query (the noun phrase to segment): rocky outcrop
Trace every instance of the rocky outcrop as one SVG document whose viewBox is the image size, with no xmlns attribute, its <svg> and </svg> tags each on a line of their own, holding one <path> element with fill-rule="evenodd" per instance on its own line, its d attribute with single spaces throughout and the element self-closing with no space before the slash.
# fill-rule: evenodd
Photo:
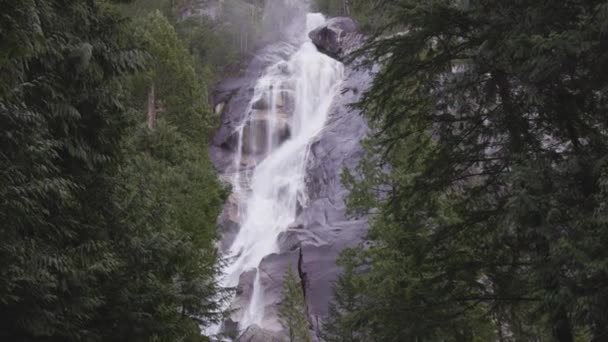
<svg viewBox="0 0 608 342">
<path fill-rule="evenodd" d="M 294 52 L 294 47 L 284 43 L 277 43 L 265 47 L 256 53 L 252 59 L 240 74 L 223 80 L 216 85 L 212 92 L 212 96 L 217 115 L 221 116 L 221 122 L 219 128 L 214 137 L 211 147 L 211 159 L 219 173 L 226 173 L 232 165 L 238 141 L 237 127 L 243 122 L 244 117 L 249 116 L 253 107 L 251 103 L 254 93 L 256 81 L 260 78 L 267 67 L 275 63 L 277 59 L 284 58 Z M 290 104 L 287 99 L 285 106 Z"/>
<path fill-rule="evenodd" d="M 353 19 L 346 17 L 336 17 L 327 21 L 326 24 L 310 32 L 309 36 L 319 50 L 333 58 L 343 61 L 348 54 L 360 46 L 363 36 L 361 33 L 359 25 Z"/>
</svg>

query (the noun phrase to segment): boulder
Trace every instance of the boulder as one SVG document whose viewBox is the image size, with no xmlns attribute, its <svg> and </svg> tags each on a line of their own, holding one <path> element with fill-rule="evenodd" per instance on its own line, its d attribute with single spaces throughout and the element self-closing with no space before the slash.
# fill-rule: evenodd
<svg viewBox="0 0 608 342">
<path fill-rule="evenodd" d="M 363 36 L 361 33 L 359 25 L 351 18 L 345 17 L 337 17 L 329 20 L 323 25 L 310 32 L 309 36 L 314 44 L 320 52 L 324 53 L 335 59 L 343 61 L 349 53 L 356 49 L 361 43 Z"/>
<path fill-rule="evenodd" d="M 278 236 L 277 242 L 281 249 L 280 252 L 289 252 L 297 250 L 301 245 L 302 240 L 297 231 L 303 229 L 303 226 L 299 226 L 292 228 L 290 227 L 287 231 L 280 233 L 279 238 Z"/>
<path fill-rule="evenodd" d="M 246 309 L 249 302 L 253 293 L 254 282 L 256 275 L 256 269 L 252 269 L 242 273 L 239 278 L 239 283 L 237 287 L 237 300 L 232 303 L 232 309 L 236 312 L 235 318 L 237 321 L 242 314 L 241 310 Z"/>
</svg>

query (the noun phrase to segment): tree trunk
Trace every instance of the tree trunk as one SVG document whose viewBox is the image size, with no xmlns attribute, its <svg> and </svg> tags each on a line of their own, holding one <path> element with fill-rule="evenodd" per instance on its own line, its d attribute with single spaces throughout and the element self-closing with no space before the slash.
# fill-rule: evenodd
<svg viewBox="0 0 608 342">
<path fill-rule="evenodd" d="M 152 84 L 149 89 L 148 96 L 148 105 L 147 120 L 148 128 L 153 130 L 156 124 L 157 114 L 156 104 L 155 93 L 155 88 L 154 84 Z"/>
<path fill-rule="evenodd" d="M 346 16 L 350 16 L 350 1 L 348 0 L 343 0 L 343 10 Z"/>
<path fill-rule="evenodd" d="M 553 335 L 556 341 L 561 342 L 574 342 L 571 325 L 565 309 L 562 306 L 558 311 L 553 320 Z"/>
<path fill-rule="evenodd" d="M 525 149 L 525 143 L 524 138 L 527 132 L 527 125 L 525 120 L 516 109 L 511 96 L 511 85 L 504 72 L 497 70 L 492 73 L 497 86 L 504 117 L 503 119 L 509 135 L 509 143 L 511 151 L 517 154 L 523 153 Z"/>
</svg>

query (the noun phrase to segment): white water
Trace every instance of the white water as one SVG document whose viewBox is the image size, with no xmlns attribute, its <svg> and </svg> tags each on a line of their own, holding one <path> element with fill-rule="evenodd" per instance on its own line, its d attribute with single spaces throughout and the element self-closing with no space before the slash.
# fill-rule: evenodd
<svg viewBox="0 0 608 342">
<path fill-rule="evenodd" d="M 268 109 L 261 111 L 253 111 L 239 129 L 239 141 L 234 163 L 236 171 L 233 181 L 234 190 L 242 200 L 238 204 L 241 221 L 240 230 L 226 256 L 229 263 L 224 271 L 223 286 L 237 287 L 241 273 L 255 269 L 256 273 L 250 301 L 240 311 L 240 317 L 236 317 L 242 330 L 253 324 L 263 326 L 265 304 L 264 293 L 257 270 L 263 258 L 279 251 L 277 239 L 296 218 L 298 205 L 306 206 L 305 176 L 306 164 L 311 142 L 324 127 L 332 101 L 338 90 L 343 76 L 342 64 L 318 52 L 308 37 L 308 32 L 326 22 L 322 14 L 308 14 L 306 20 L 306 30 L 301 30 L 300 45 L 292 47 L 291 58 L 275 62 L 256 83 L 252 104 L 261 99 L 266 101 Z M 263 116 L 264 129 L 258 129 L 246 137 L 245 128 L 257 116 Z M 242 165 L 253 159 L 259 162 L 251 173 L 239 172 Z M 290 136 L 286 141 L 278 132 L 285 129 L 285 125 L 289 127 Z M 285 110 L 286 96 L 293 102 L 291 110 Z M 243 146 L 248 148 L 253 157 L 242 151 Z"/>
</svg>

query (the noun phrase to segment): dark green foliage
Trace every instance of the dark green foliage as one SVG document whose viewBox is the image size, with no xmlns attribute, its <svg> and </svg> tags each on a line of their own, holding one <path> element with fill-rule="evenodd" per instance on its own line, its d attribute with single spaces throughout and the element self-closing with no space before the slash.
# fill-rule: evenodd
<svg viewBox="0 0 608 342">
<path fill-rule="evenodd" d="M 372 340 L 366 333 L 359 328 L 364 322 L 366 313 L 362 308 L 364 307 L 363 298 L 360 294 L 360 288 L 361 284 L 357 275 L 357 263 L 355 250 L 347 250 L 343 252 L 338 264 L 344 268 L 335 286 L 334 302 L 330 304 L 327 320 L 323 327 L 323 339 L 328 342 L 343 342 L 366 341 Z"/>
<path fill-rule="evenodd" d="M 71 1 L 19 1 L 2 4 L 1 70 L 0 101 L 1 152 L 0 163 L 0 219 L 1 223 L 0 256 L 2 266 L 0 277 L 0 335 L 11 340 L 25 340 L 39 336 L 73 339 L 93 338 L 97 332 L 83 328 L 93 319 L 105 300 L 103 286 L 121 262 L 111 248 L 116 212 L 110 197 L 120 154 L 118 146 L 125 129 L 124 107 L 120 104 L 118 78 L 137 69 L 141 61 L 136 51 L 130 49 L 118 19 L 104 3 Z"/>
<path fill-rule="evenodd" d="M 608 65 L 607 33 L 608 5 L 605 1 L 433 1 L 399 0 L 385 2 L 393 9 L 387 15 L 393 21 L 386 31 L 405 26 L 408 32 L 383 38 L 373 37 L 361 53 L 383 63 L 372 88 L 361 103 L 376 133 L 367 141 L 368 155 L 358 168 L 362 181 L 347 173 L 344 180 L 352 189 L 350 207 L 363 213 L 374 207 L 369 248 L 353 251 L 344 262 L 360 272 L 347 272 L 338 284 L 337 316 L 328 328 L 335 341 L 540 341 L 607 340 L 608 284 L 608 230 L 605 219 L 607 155 L 606 117 L 608 76 L 602 72 Z M 344 296 L 356 298 L 355 307 L 345 302 Z"/>
<path fill-rule="evenodd" d="M 154 307 L 155 315 L 139 317 L 144 333 L 160 336 L 167 340 L 175 340 L 184 337 L 184 332 L 192 322 L 182 317 L 195 317 L 197 324 L 205 326 L 222 318 L 221 308 L 225 297 L 214 278 L 219 273 L 218 256 L 214 244 L 216 240 L 215 222 L 227 192 L 218 183 L 207 156 L 206 144 L 215 120 L 204 101 L 205 91 L 198 81 L 192 58 L 179 40 L 173 27 L 161 13 L 155 12 L 135 22 L 137 35 L 153 57 L 151 69 L 130 79 L 133 100 L 143 109 L 146 101 L 142 99 L 152 83 L 156 85 L 156 104 L 159 116 L 152 131 L 146 126 L 144 110 L 137 110 L 132 113 L 136 122 L 140 123 L 132 136 L 124 143 L 130 157 L 121 173 L 125 184 L 117 198 L 122 208 L 130 208 L 124 225 L 134 227 L 133 239 L 125 242 L 124 251 L 132 263 L 124 271 L 130 273 L 116 289 L 128 293 L 129 289 L 137 293 L 143 288 L 154 297 L 141 297 L 142 304 Z M 126 326 L 127 330 L 115 333 L 128 341 L 138 337 L 127 338 L 133 331 Z M 164 326 L 158 323 L 159 318 L 169 323 Z M 199 335 L 198 329 L 194 329 L 192 335 Z M 123 307 L 123 303 L 117 303 L 116 307 Z"/>
<path fill-rule="evenodd" d="M 243 59 L 256 49 L 261 37 L 261 28 L 263 11 L 262 4 L 247 0 L 224 0 L 215 18 L 195 15 L 189 16 L 185 14 L 198 11 L 200 5 L 204 8 L 209 4 L 204 2 L 181 0 L 134 0 L 121 7 L 122 11 L 131 17 L 136 18 L 144 17 L 156 11 L 160 11 L 175 28 L 180 38 L 196 60 L 197 73 L 202 76 L 201 81 L 207 84 L 211 84 L 227 73 L 237 71 Z"/>
<path fill-rule="evenodd" d="M 160 11 L 156 11 L 133 21 L 133 27 L 137 37 L 144 47 L 152 56 L 150 63 L 150 68 L 133 79 L 131 83 L 134 103 L 139 109 L 147 106 L 148 96 L 151 84 L 155 87 L 156 106 L 158 110 L 158 116 L 177 128 L 181 133 L 186 135 L 192 142 L 206 144 L 206 140 L 212 132 L 210 130 L 215 127 L 216 119 L 209 111 L 205 85 L 197 73 L 195 59 L 188 51 L 178 36 L 175 29 Z"/>
<path fill-rule="evenodd" d="M 309 328 L 308 317 L 305 299 L 303 293 L 302 283 L 298 275 L 297 275 L 290 266 L 284 277 L 282 291 L 283 299 L 279 305 L 279 319 L 285 330 L 289 335 L 289 342 L 308 342 L 312 341 Z"/>
<path fill-rule="evenodd" d="M 208 135 L 215 120 L 205 102 L 206 91 L 195 72 L 194 60 L 180 43 L 172 26 L 159 17 L 149 18 L 138 34 L 106 1 L 26 1 L 1 2 L 0 36 L 0 265 L 0 341 L 202 341 L 199 328 L 221 318 L 220 306 L 224 297 L 214 280 L 218 270 L 214 223 L 226 194 L 217 181 L 205 154 Z M 146 107 L 140 95 L 146 91 L 152 79 L 172 89 L 159 87 L 158 98 L 164 107 L 153 132 L 144 127 Z"/>
<path fill-rule="evenodd" d="M 345 16 L 355 19 L 361 26 L 363 32 L 370 33 L 382 30 L 389 21 L 390 15 L 391 11 L 387 9 L 392 3 L 381 0 L 314 0 L 316 10 L 332 17 Z"/>
</svg>

